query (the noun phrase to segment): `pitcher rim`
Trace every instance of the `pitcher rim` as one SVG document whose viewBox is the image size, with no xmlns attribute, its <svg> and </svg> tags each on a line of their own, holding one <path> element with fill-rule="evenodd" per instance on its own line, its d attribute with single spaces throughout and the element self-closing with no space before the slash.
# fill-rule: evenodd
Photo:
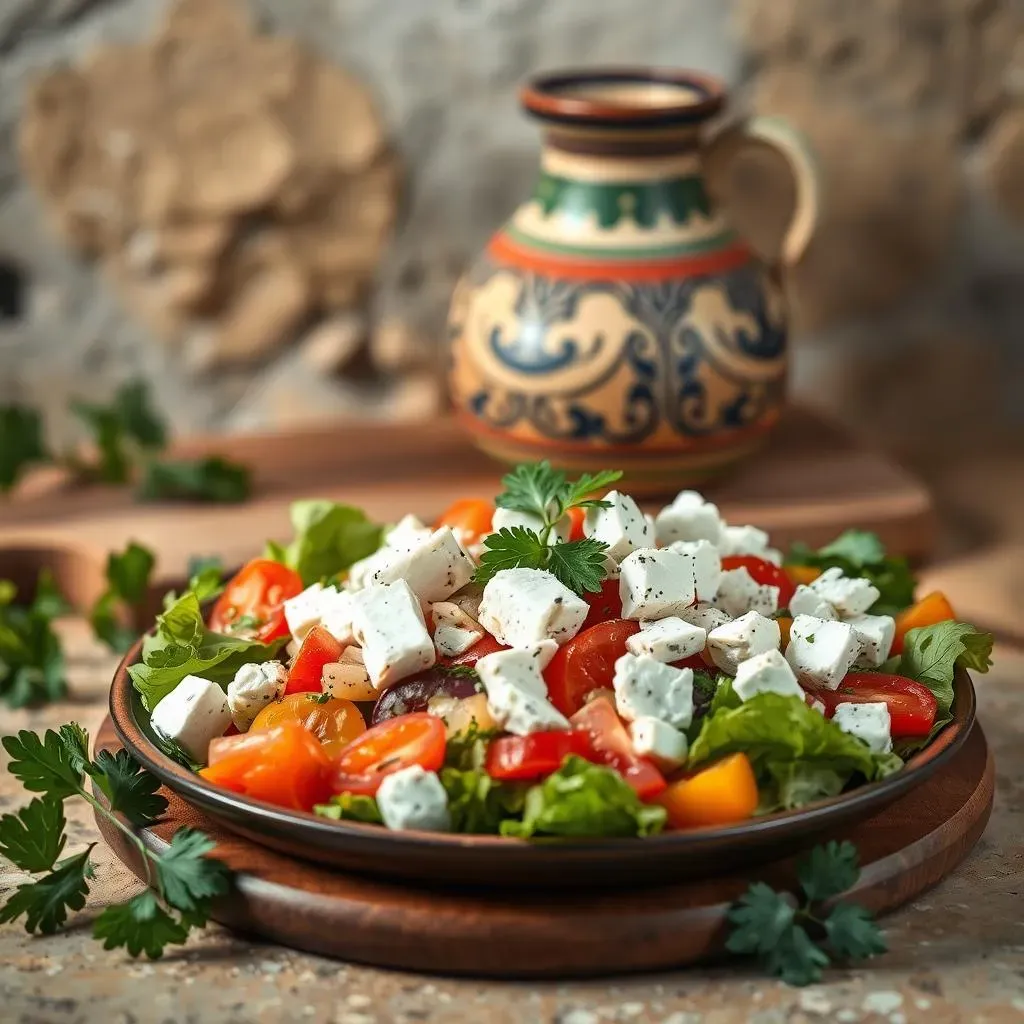
<svg viewBox="0 0 1024 1024">
<path fill-rule="evenodd" d="M 566 126 L 624 128 L 644 128 L 698 124 L 716 114 L 725 102 L 726 90 L 724 82 L 716 76 L 700 71 L 653 67 L 610 66 L 596 68 L 552 70 L 532 76 L 520 87 L 519 102 L 529 114 L 544 122 Z M 657 102 L 641 99 L 615 98 L 600 95 L 600 88 L 623 85 L 663 87 L 667 90 Z M 592 95 L 573 95 L 573 90 L 592 89 Z M 680 90 L 680 100 L 671 101 L 671 90 Z"/>
</svg>

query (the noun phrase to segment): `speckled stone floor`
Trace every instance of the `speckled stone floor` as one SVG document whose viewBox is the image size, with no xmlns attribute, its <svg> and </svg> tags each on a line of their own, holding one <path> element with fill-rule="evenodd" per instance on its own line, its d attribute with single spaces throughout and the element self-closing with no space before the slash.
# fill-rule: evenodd
<svg viewBox="0 0 1024 1024">
<path fill-rule="evenodd" d="M 821 1021 L 943 1024 L 956 1021 L 1024 1021 L 1024 899 L 1024 652 L 999 648 L 994 669 L 979 686 L 980 715 L 996 758 L 998 775 L 995 811 L 982 841 L 959 870 L 933 891 L 885 920 L 891 951 L 862 970 L 829 972 L 822 985 L 798 991 L 740 969 L 690 970 L 665 974 L 564 985 L 452 981 L 354 966 L 239 939 L 215 925 L 160 962 L 133 962 L 120 951 L 105 952 L 90 936 L 90 923 L 101 902 L 90 902 L 62 935 L 34 939 L 15 925 L 0 926 L 0 1021 L 22 1024 L 149 1024 L 310 1021 L 337 1024 L 431 1023 L 493 1024 L 710 1024 Z M 75 718 L 94 731 L 103 718 L 105 693 L 114 663 L 76 627 L 67 631 L 72 696 L 60 705 L 32 712 L 0 712 L 0 732 L 44 728 Z M 134 882 L 100 843 L 94 852 L 98 877 L 95 889 L 109 893 Z M 69 854 L 99 838 L 87 808 L 69 803 Z M 5 770 L 0 777 L 0 807 L 13 807 L 25 798 L 18 784 Z M 22 880 L 0 866 L 0 891 Z"/>
</svg>

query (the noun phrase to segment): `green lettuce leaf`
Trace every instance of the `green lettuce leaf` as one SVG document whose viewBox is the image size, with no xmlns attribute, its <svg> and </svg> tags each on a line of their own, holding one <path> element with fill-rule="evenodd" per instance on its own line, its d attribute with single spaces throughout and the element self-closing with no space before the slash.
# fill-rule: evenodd
<svg viewBox="0 0 1024 1024">
<path fill-rule="evenodd" d="M 659 832 L 664 826 L 666 815 L 663 807 L 643 804 L 632 788 L 612 769 L 596 765 L 574 755 L 569 755 L 559 770 L 526 792 L 522 821 L 508 820 L 501 823 L 501 835 L 520 837 L 544 836 L 585 837 L 644 836 Z"/>
<path fill-rule="evenodd" d="M 376 799 L 371 796 L 347 792 L 334 795 L 328 804 L 322 804 L 314 806 L 314 813 L 320 816 L 334 820 L 350 820 L 374 824 L 384 824 Z"/>
<path fill-rule="evenodd" d="M 360 509 L 323 500 L 304 500 L 292 503 L 290 514 L 295 536 L 290 545 L 284 546 L 272 541 L 268 543 L 265 555 L 282 562 L 297 570 L 306 586 L 336 576 L 358 561 L 374 553 L 381 544 L 383 530 L 381 526 L 370 521 Z"/>
<path fill-rule="evenodd" d="M 750 759 L 762 789 L 762 802 L 772 809 L 797 807 L 820 797 L 835 795 L 837 776 L 843 788 L 856 773 L 870 781 L 883 777 L 902 766 L 902 760 L 894 754 L 875 754 L 859 739 L 845 732 L 796 697 L 763 692 L 734 708 L 723 707 L 709 716 L 690 748 L 688 766 L 692 768 L 735 752 L 744 752 Z"/>
<path fill-rule="evenodd" d="M 787 564 L 813 566 L 821 569 L 840 567 L 846 576 L 867 578 L 880 590 L 880 596 L 870 610 L 872 614 L 895 614 L 913 603 L 916 580 L 905 558 L 887 556 L 880 539 L 873 533 L 861 530 L 848 530 L 826 546 L 816 550 L 802 544 L 794 544 L 786 559 Z"/>
<path fill-rule="evenodd" d="M 147 710 L 151 711 L 162 698 L 172 691 L 186 675 L 195 674 L 226 687 L 242 664 L 262 662 L 274 659 L 288 638 L 283 638 L 267 644 L 212 632 L 206 629 L 196 594 L 187 592 L 157 618 L 156 632 L 146 637 L 142 651 L 142 663 L 129 667 L 129 672 Z"/>
</svg>

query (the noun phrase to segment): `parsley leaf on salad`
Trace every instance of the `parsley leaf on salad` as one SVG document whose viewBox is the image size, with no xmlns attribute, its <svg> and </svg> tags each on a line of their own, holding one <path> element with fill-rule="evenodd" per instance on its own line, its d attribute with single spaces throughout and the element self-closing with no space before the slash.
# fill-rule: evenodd
<svg viewBox="0 0 1024 1024">
<path fill-rule="evenodd" d="M 786 564 L 811 566 L 822 570 L 834 567 L 841 568 L 845 576 L 867 578 L 880 590 L 880 596 L 869 611 L 873 614 L 893 614 L 913 604 L 916 581 L 906 558 L 888 556 L 879 538 L 872 532 L 860 530 L 848 530 L 830 543 L 816 550 L 802 544 L 794 544 L 785 560 Z"/>
</svg>

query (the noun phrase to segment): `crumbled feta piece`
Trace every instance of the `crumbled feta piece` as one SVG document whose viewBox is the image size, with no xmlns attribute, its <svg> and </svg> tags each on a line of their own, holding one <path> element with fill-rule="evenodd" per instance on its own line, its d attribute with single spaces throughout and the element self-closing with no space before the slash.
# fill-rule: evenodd
<svg viewBox="0 0 1024 1024">
<path fill-rule="evenodd" d="M 765 616 L 772 616 L 777 610 L 780 590 L 776 586 L 757 584 L 745 566 L 722 572 L 718 590 L 714 598 L 715 605 L 734 618 L 750 611 L 756 611 Z"/>
<path fill-rule="evenodd" d="M 357 642 L 361 648 L 366 669 L 375 687 L 382 690 L 397 681 L 435 664 L 436 654 L 433 642 L 426 628 L 419 600 L 406 581 L 400 580 L 393 583 L 370 585 L 352 594 L 353 630 Z"/>
<path fill-rule="evenodd" d="M 772 649 L 742 661 L 737 668 L 733 689 L 740 700 L 745 701 L 760 693 L 772 693 L 797 697 L 803 700 L 804 694 L 791 667 L 779 650 Z"/>
<path fill-rule="evenodd" d="M 702 627 L 691 625 L 679 617 L 672 616 L 660 619 L 640 622 L 640 632 L 626 639 L 626 647 L 629 652 L 638 655 L 646 654 L 664 663 L 670 663 L 682 660 L 700 652 L 704 649 L 707 633 Z"/>
<path fill-rule="evenodd" d="M 622 717 L 630 721 L 649 717 L 661 720 L 676 728 L 685 729 L 692 722 L 693 708 L 693 671 L 688 668 L 677 668 L 663 663 L 647 655 L 636 655 L 627 653 L 616 660 L 613 680 L 616 708 Z"/>
<path fill-rule="evenodd" d="M 741 663 L 759 654 L 778 649 L 781 641 L 781 632 L 777 621 L 767 618 L 755 611 L 751 611 L 713 629 L 708 634 L 706 648 L 717 667 L 731 675 L 735 675 Z"/>
<path fill-rule="evenodd" d="M 838 618 L 836 611 L 820 594 L 807 585 L 798 584 L 789 603 L 789 610 L 792 616 L 801 615 L 807 615 L 817 618 L 831 620 Z"/>
<path fill-rule="evenodd" d="M 666 549 L 645 548 L 634 551 L 623 560 L 620 566 L 619 592 L 622 603 L 622 617 L 634 619 L 655 619 L 678 614 L 695 602 L 695 583 L 692 560 L 689 556 Z"/>
<path fill-rule="evenodd" d="M 633 749 L 638 756 L 649 758 L 662 772 L 668 773 L 680 767 L 686 760 L 688 749 L 687 737 L 676 728 L 656 718 L 642 717 L 631 723 L 630 732 Z"/>
<path fill-rule="evenodd" d="M 434 531 L 425 539 L 419 538 L 386 547 L 379 553 L 381 560 L 369 574 L 366 585 L 392 583 L 403 579 L 422 602 L 442 601 L 469 582 L 475 570 L 475 565 L 459 545 L 450 527 L 445 526 Z"/>
<path fill-rule="evenodd" d="M 186 675 L 173 690 L 159 701 L 152 711 L 150 722 L 155 732 L 167 739 L 174 741 L 197 763 L 207 764 L 209 743 L 223 734 L 233 720 L 225 693 L 218 684 L 195 675 Z"/>
<path fill-rule="evenodd" d="M 754 556 L 778 565 L 782 564 L 782 555 L 780 551 L 769 546 L 769 536 L 765 531 L 750 525 L 742 526 L 724 526 L 718 547 L 722 556 Z"/>
<path fill-rule="evenodd" d="M 320 602 L 320 625 L 324 628 L 341 644 L 350 645 L 355 641 L 352 626 L 352 601 L 351 594 L 344 590 L 340 591 L 330 586 L 322 592 Z"/>
<path fill-rule="evenodd" d="M 423 523 L 418 517 L 412 514 L 407 514 L 384 535 L 384 545 L 389 546 L 400 547 L 422 542 L 432 534 L 432 528 Z"/>
<path fill-rule="evenodd" d="M 293 637 L 300 642 L 311 629 L 321 621 L 321 601 L 324 588 L 320 583 L 314 583 L 294 597 L 285 600 L 283 605 L 286 622 Z"/>
<path fill-rule="evenodd" d="M 453 602 L 436 602 L 430 607 L 434 626 L 434 643 L 440 655 L 452 657 L 457 656 L 465 652 L 484 636 L 485 632 L 482 626 Z"/>
<path fill-rule="evenodd" d="M 546 701 L 548 694 L 547 686 L 541 674 L 550 662 L 559 647 L 554 641 L 546 640 L 527 647 L 494 652 L 479 659 L 474 666 L 485 688 L 492 685 L 510 684 Z"/>
<path fill-rule="evenodd" d="M 498 507 L 495 510 L 492 522 L 492 531 L 496 533 L 502 529 L 519 526 L 538 534 L 542 531 L 544 524 L 540 517 L 530 513 Z M 569 516 L 564 516 L 555 526 L 548 540 L 568 541 L 571 533 L 572 525 Z"/>
<path fill-rule="evenodd" d="M 860 652 L 860 641 L 854 628 L 847 623 L 799 615 L 792 622 L 786 658 L 799 678 L 831 690 L 836 690 Z"/>
<path fill-rule="evenodd" d="M 861 651 L 855 663 L 858 667 L 878 668 L 888 659 L 895 636 L 895 622 L 893 617 L 885 615 L 870 615 L 866 614 L 846 619 L 847 623 L 853 628 L 861 644 Z"/>
<path fill-rule="evenodd" d="M 650 547 L 654 545 L 654 534 L 650 532 L 647 521 L 633 498 L 614 489 L 603 497 L 611 505 L 607 508 L 594 507 L 586 511 L 583 526 L 584 535 L 608 545 L 607 555 L 618 563 L 635 549 Z"/>
<path fill-rule="evenodd" d="M 871 702 L 869 703 L 841 703 L 836 706 L 832 720 L 840 729 L 862 740 L 875 753 L 887 753 L 892 750 L 891 727 L 891 718 L 886 702 Z"/>
<path fill-rule="evenodd" d="M 480 607 L 479 621 L 499 642 L 512 647 L 524 647 L 545 639 L 552 639 L 561 644 L 568 642 L 579 631 L 590 609 L 585 601 L 566 587 L 552 574 L 544 570 L 524 568 L 502 569 L 486 584 Z"/>
<path fill-rule="evenodd" d="M 541 673 L 558 647 L 553 641 L 544 641 L 529 648 L 495 652 L 480 659 L 475 666 L 486 691 L 488 708 L 495 721 L 511 734 L 523 736 L 536 732 L 570 728 L 570 723 L 547 699 L 547 688 Z"/>
<path fill-rule="evenodd" d="M 722 575 L 720 555 L 718 549 L 706 540 L 691 541 L 676 541 L 667 549 L 691 559 L 695 584 L 695 594 L 698 602 L 712 601 L 718 592 Z"/>
<path fill-rule="evenodd" d="M 691 624 L 699 627 L 708 632 L 729 621 L 731 617 L 721 609 L 706 603 L 699 603 L 679 613 L 679 617 Z"/>
<path fill-rule="evenodd" d="M 284 692 L 288 676 L 287 670 L 280 661 L 269 661 L 262 663 L 251 663 L 240 666 L 227 688 L 227 701 L 233 723 L 240 732 L 246 732 L 259 712 L 270 703 L 279 699 Z"/>
<path fill-rule="evenodd" d="M 835 608 L 841 618 L 848 618 L 864 614 L 879 599 L 880 591 L 866 578 L 847 578 L 837 566 L 823 570 L 821 575 L 810 584 L 811 589 Z"/>
<path fill-rule="evenodd" d="M 387 828 L 394 830 L 451 831 L 451 820 L 447 802 L 447 794 L 436 774 L 414 764 L 385 776 L 381 782 L 376 797 L 381 816 Z"/>
<path fill-rule="evenodd" d="M 676 541 L 687 541 L 706 540 L 717 546 L 724 525 L 716 505 L 706 501 L 698 492 L 687 490 L 679 493 L 670 505 L 662 509 L 656 518 L 656 538 L 659 545 L 666 546 Z"/>
</svg>

